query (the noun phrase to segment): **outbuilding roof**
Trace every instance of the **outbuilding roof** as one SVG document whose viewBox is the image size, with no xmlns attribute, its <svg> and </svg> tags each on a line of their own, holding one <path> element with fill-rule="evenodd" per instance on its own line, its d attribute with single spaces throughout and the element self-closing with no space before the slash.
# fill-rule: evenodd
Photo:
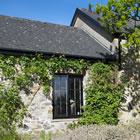
<svg viewBox="0 0 140 140">
<path fill-rule="evenodd" d="M 106 30 L 105 27 L 104 27 L 100 24 L 99 20 L 101 17 L 101 16 L 94 12 L 89 12 L 89 10 L 84 8 L 81 9 L 77 8 L 75 12 L 74 16 L 71 23 L 71 26 L 74 26 L 75 22 L 76 22 L 77 18 L 78 17 L 84 21 L 89 26 L 98 33 L 100 34 L 109 41 L 112 42 L 114 37 L 113 37 L 111 33 Z"/>
<path fill-rule="evenodd" d="M 71 25 L 73 25 L 75 21 L 74 21 L 76 16 L 78 15 L 79 16 L 87 17 L 86 18 L 87 23 L 89 20 L 91 25 L 93 24 L 96 25 L 96 26 L 101 34 L 105 37 L 107 38 L 105 39 L 112 40 L 110 39 L 114 37 L 108 32 L 107 31 L 104 26 L 100 23 L 100 19 L 102 18 L 101 15 L 97 14 L 97 13 L 92 11 L 92 12 L 87 9 L 83 8 L 81 9 L 77 8 L 75 14 L 75 15 L 72 21 Z M 135 28 L 135 26 L 140 27 L 140 21 L 139 19 L 135 19 L 129 18 L 129 20 L 128 20 L 126 25 L 122 27 L 122 31 L 121 32 L 124 33 L 128 33 L 128 31 Z M 117 32 L 116 30 L 117 33 L 121 33 L 120 32 L 120 31 Z"/>
<path fill-rule="evenodd" d="M 6 16 L 0 16 L 0 51 L 5 51 L 28 52 L 48 54 L 52 55 L 56 54 L 59 55 L 63 55 L 73 57 L 85 58 L 98 59 L 107 59 L 114 60 L 114 55 L 112 55 L 110 51 L 105 48 L 95 40 L 92 38 L 90 36 L 80 29 L 72 27 L 43 22 L 12 17 Z"/>
</svg>

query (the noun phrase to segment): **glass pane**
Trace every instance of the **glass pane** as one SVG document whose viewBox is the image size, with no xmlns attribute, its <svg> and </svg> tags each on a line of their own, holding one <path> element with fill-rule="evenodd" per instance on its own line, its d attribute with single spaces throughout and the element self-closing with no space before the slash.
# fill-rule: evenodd
<svg viewBox="0 0 140 140">
<path fill-rule="evenodd" d="M 65 92 L 61 91 L 60 95 L 61 94 L 60 108 L 60 117 L 66 117 L 66 92 L 64 91 Z"/>
<path fill-rule="evenodd" d="M 76 90 L 79 90 L 80 82 L 79 84 L 80 80 L 79 78 L 75 78 L 75 83 L 76 87 L 75 85 Z"/>
<path fill-rule="evenodd" d="M 69 90 L 69 98 L 73 100 L 75 100 L 74 91 L 75 90 Z"/>
<path fill-rule="evenodd" d="M 82 92 L 82 78 L 77 76 L 76 77 L 72 76 L 60 75 L 56 75 L 54 81 L 54 118 L 58 118 L 73 117 L 77 116 L 81 114 L 81 109 L 80 111 L 81 106 Z"/>
<path fill-rule="evenodd" d="M 66 112 L 68 112 L 67 109 L 67 102 L 66 104 L 67 100 L 67 76 L 60 75 L 60 77 L 58 74 L 56 77 L 55 75 L 54 82 L 54 118 L 61 118 L 66 117 L 68 113 Z"/>
<path fill-rule="evenodd" d="M 55 84 L 54 89 L 55 90 L 59 90 L 60 88 L 60 77 L 56 76 L 55 75 L 54 82 L 54 86 Z"/>
<path fill-rule="evenodd" d="M 60 90 L 66 90 L 67 86 L 67 77 L 65 76 L 61 76 L 60 81 Z"/>
<path fill-rule="evenodd" d="M 74 88 L 74 78 L 70 77 L 69 80 L 69 89 L 73 90 Z"/>
<path fill-rule="evenodd" d="M 77 76 L 76 77 L 72 76 L 73 77 L 69 77 L 69 88 L 70 86 L 69 92 L 69 96 L 70 108 L 69 106 L 70 110 L 70 116 L 77 116 L 81 114 L 81 109 L 80 111 L 81 105 L 81 101 L 82 87 L 81 88 L 82 84 L 82 78 Z"/>
<path fill-rule="evenodd" d="M 74 116 L 76 111 L 76 107 L 75 96 L 74 90 L 69 90 L 69 96 L 70 108 L 69 113 L 70 111 L 70 116 Z"/>
<path fill-rule="evenodd" d="M 59 89 L 57 92 L 55 91 L 54 106 L 54 116 L 57 116 L 58 115 L 60 111 L 59 106 L 60 108 L 60 98 Z"/>
<path fill-rule="evenodd" d="M 80 102 L 80 91 L 77 90 L 76 93 L 76 115 L 80 115 L 80 107 L 81 103 Z"/>
</svg>

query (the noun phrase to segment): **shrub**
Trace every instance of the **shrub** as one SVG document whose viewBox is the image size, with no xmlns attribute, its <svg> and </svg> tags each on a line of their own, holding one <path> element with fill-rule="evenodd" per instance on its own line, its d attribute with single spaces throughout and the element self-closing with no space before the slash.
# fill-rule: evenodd
<svg viewBox="0 0 140 140">
<path fill-rule="evenodd" d="M 15 130 L 15 126 L 16 122 L 19 122 L 22 118 L 24 113 L 23 113 L 24 111 L 23 110 L 24 106 L 21 101 L 20 96 L 18 94 L 17 89 L 12 87 L 13 88 L 6 89 L 2 87 L 4 86 L 0 86 L 0 137 L 2 140 L 6 140 L 4 139 L 11 140 L 16 138 L 14 137 L 17 137 Z"/>
<path fill-rule="evenodd" d="M 117 115 L 120 104 L 122 97 L 122 93 L 123 87 L 119 84 L 117 84 L 117 69 L 115 66 L 103 64 L 104 63 L 96 63 L 92 65 L 90 69 L 90 80 L 86 90 L 86 104 L 84 107 L 84 112 L 82 117 L 79 122 L 81 124 L 105 124 L 117 124 L 118 122 L 118 117 Z"/>
<path fill-rule="evenodd" d="M 67 131 L 62 135 L 63 134 L 59 135 L 53 137 L 53 140 L 139 140 L 140 138 L 140 119 L 136 119 L 136 120 L 131 122 L 131 123 L 121 125 L 121 124 L 116 126 L 110 125 L 95 125 L 97 124 L 86 126 L 80 126 L 77 128 L 73 130 L 69 130 Z"/>
</svg>

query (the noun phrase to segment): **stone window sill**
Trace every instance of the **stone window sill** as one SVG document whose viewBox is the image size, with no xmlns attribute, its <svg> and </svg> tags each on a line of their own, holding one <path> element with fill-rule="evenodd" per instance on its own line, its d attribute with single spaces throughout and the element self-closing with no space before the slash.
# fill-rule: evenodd
<svg viewBox="0 0 140 140">
<path fill-rule="evenodd" d="M 67 122 L 78 121 L 78 118 L 68 118 L 64 119 L 53 119 L 52 122 Z"/>
</svg>

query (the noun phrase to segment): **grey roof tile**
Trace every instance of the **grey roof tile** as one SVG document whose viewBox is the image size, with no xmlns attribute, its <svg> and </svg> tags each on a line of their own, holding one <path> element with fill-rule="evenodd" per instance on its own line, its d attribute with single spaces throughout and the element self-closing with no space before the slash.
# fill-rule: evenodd
<svg viewBox="0 0 140 140">
<path fill-rule="evenodd" d="M 77 8 L 75 12 L 74 16 L 71 23 L 71 26 L 75 26 L 74 25 L 78 16 L 81 20 L 82 20 L 89 26 L 98 33 L 100 34 L 109 41 L 112 42 L 114 37 L 113 36 L 110 32 L 107 31 L 105 27 L 104 27 L 100 24 L 99 19 L 102 17 L 94 12 L 91 12 L 88 10 L 84 8 L 81 9 Z"/>
<path fill-rule="evenodd" d="M 41 21 L 27 20 L 25 19 L 6 16 L 0 16 L 0 49 L 3 50 L 10 50 L 21 51 L 36 52 L 52 54 L 61 54 L 71 56 L 87 57 L 92 58 L 100 59 L 113 58 L 111 52 L 107 50 L 103 47 L 97 42 L 89 36 L 83 31 L 77 28 L 67 26 L 59 25 L 49 23 L 39 22 Z"/>
</svg>

